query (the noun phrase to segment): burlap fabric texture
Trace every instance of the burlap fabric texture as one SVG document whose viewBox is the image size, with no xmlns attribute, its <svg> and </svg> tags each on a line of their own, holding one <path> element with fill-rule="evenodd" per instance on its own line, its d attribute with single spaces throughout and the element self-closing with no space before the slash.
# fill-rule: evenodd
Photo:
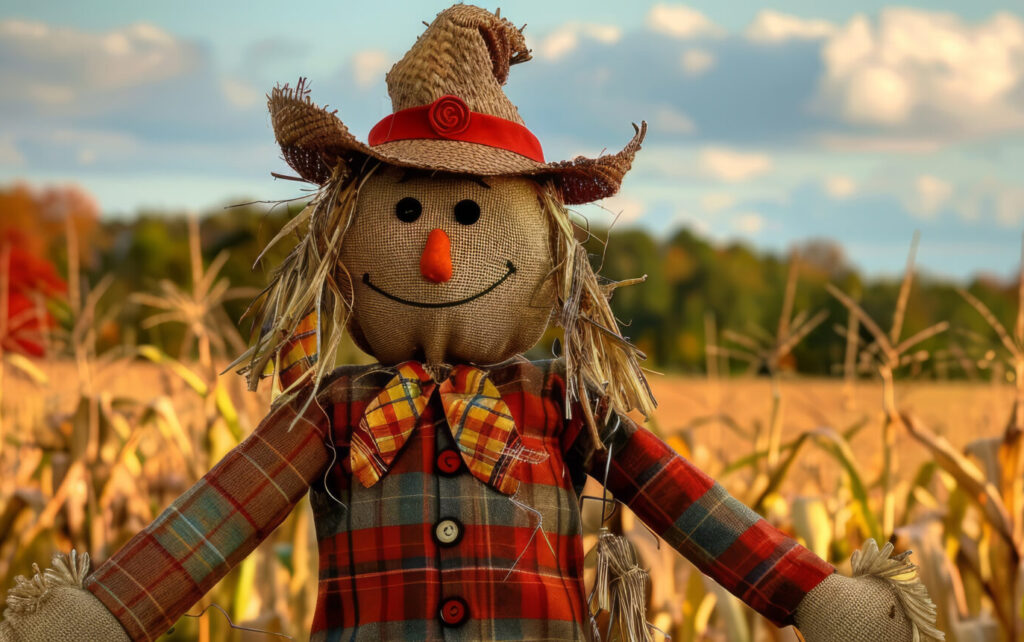
<svg viewBox="0 0 1024 642">
<path fill-rule="evenodd" d="M 546 326 L 554 303 L 549 221 L 538 197 L 539 186 L 530 179 L 493 177 L 478 181 L 455 177 L 404 177 L 401 170 L 385 168 L 371 177 L 361 189 L 354 219 L 342 245 L 341 260 L 350 277 L 355 299 L 350 329 L 358 345 L 385 364 L 417 359 L 429 364 L 446 363 L 494 364 L 535 346 Z M 451 280 L 435 283 L 420 276 L 420 260 L 429 234 L 439 228 L 450 238 Z M 396 204 L 409 197 L 421 205 L 421 214 L 410 223 L 396 217 Z M 456 205 L 467 200 L 479 205 L 479 219 L 469 225 L 457 221 Z"/>
<path fill-rule="evenodd" d="M 827 578 L 803 598 L 795 615 L 796 625 L 808 642 L 924 642 L 944 640 L 944 633 L 936 628 L 936 607 L 918 576 L 917 567 L 909 560 L 910 550 L 893 556 L 893 543 L 886 543 L 881 549 L 873 539 L 868 539 L 862 548 L 854 552 L 851 561 L 853 578 L 834 574 Z"/>
<path fill-rule="evenodd" d="M 644 138 L 647 125 L 635 126 L 635 136 L 621 152 L 592 159 L 583 157 L 561 162 L 540 162 L 506 149 L 461 140 L 425 139 L 388 141 L 373 147 L 358 140 L 334 113 L 311 102 L 305 80 L 301 80 L 296 87 L 276 87 L 267 101 L 275 134 L 286 162 L 304 179 L 323 184 L 338 164 L 358 171 L 368 159 L 377 159 L 395 166 L 429 169 L 483 176 L 528 175 L 553 182 L 565 204 L 587 203 L 615 194 Z M 386 76 L 394 111 L 427 105 L 447 94 L 459 97 L 470 110 L 523 124 L 518 112 L 502 91 L 510 66 L 531 59 L 522 32 L 509 21 L 478 7 L 458 4 L 440 13 L 409 51 Z"/>
<path fill-rule="evenodd" d="M 0 623 L 0 642 L 129 642 L 130 639 L 118 621 L 94 595 L 81 586 L 89 565 L 88 554 L 76 555 L 73 550 L 70 559 L 61 554 L 54 557 L 52 567 L 41 573 L 36 566 L 33 578 L 16 577 L 16 585 L 8 593 L 7 608 L 4 612 L 4 621 Z"/>
<path fill-rule="evenodd" d="M 807 595 L 801 603 L 797 615 L 797 627 L 809 642 L 911 642 L 913 638 L 910 622 L 899 603 L 894 589 L 882 579 L 871 577 L 850 578 L 834 573 Z"/>
</svg>

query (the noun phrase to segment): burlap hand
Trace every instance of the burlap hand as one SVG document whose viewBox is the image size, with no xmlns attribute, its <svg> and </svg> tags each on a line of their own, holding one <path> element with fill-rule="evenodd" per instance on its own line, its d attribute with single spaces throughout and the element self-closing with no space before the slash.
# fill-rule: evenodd
<svg viewBox="0 0 1024 642">
<path fill-rule="evenodd" d="M 52 567 L 42 572 L 34 564 L 35 575 L 29 579 L 19 576 L 14 587 L 8 591 L 4 620 L 0 624 L 0 642 L 81 642 L 85 641 L 128 642 L 129 638 L 117 620 L 96 597 L 81 586 L 88 570 L 89 559 L 87 554 L 78 555 L 72 550 L 70 557 L 59 554 L 52 559 Z"/>
<path fill-rule="evenodd" d="M 854 553 L 852 561 L 854 577 L 832 574 L 803 598 L 796 612 L 796 625 L 808 642 L 912 642 L 916 640 L 944 640 L 944 634 L 935 628 L 935 608 L 921 583 L 916 578 L 916 567 L 907 560 L 909 552 L 891 558 L 892 545 L 888 544 L 880 551 L 874 540 L 868 540 L 863 550 Z"/>
</svg>

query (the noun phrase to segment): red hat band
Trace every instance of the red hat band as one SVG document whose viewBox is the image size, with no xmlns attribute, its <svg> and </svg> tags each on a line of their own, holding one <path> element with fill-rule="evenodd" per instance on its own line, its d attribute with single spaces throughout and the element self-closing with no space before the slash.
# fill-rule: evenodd
<svg viewBox="0 0 1024 642">
<path fill-rule="evenodd" d="M 394 141 L 416 139 L 452 140 L 480 144 L 514 152 L 540 163 L 545 163 L 541 143 L 525 126 L 493 115 L 471 111 L 461 98 L 445 94 L 430 104 L 401 110 L 386 117 L 374 126 L 368 136 L 369 146 L 375 146 Z"/>
</svg>

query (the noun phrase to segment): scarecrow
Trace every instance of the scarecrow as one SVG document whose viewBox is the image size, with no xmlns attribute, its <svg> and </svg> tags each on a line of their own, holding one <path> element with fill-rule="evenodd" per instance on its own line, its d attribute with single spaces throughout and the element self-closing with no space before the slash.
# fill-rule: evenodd
<svg viewBox="0 0 1024 642">
<path fill-rule="evenodd" d="M 579 494 L 588 473 L 700 569 L 778 626 L 796 624 L 810 642 L 942 638 L 932 625 L 934 609 L 919 583 L 905 581 L 914 566 L 871 542 L 855 559 L 855 577 L 849 578 L 773 527 L 625 414 L 654 408 L 635 350 L 621 335 L 607 303 L 614 285 L 600 283 L 576 237 L 566 208 L 615 194 L 646 133 L 643 125 L 620 153 L 551 163 L 502 90 L 511 66 L 530 59 L 520 28 L 480 8 L 459 4 L 441 13 L 386 77 L 394 111 L 375 126 L 362 144 L 334 114 L 312 104 L 305 84 L 274 89 L 268 100 L 273 126 L 285 159 L 302 179 L 321 185 L 316 196 L 286 231 L 301 230 L 300 240 L 254 307 L 260 333 L 241 362 L 252 386 L 271 368 L 284 390 L 262 424 L 154 522 L 90 575 L 85 555 L 55 558 L 54 567 L 12 589 L 0 640 L 152 640 L 164 632 L 280 523 L 308 491 L 314 511 L 319 551 L 319 591 L 311 639 L 597 639 L 594 612 L 609 609 L 623 639 L 651 639 L 644 615 L 645 575 L 627 542 L 603 532 L 598 543 L 598 584 L 589 594 L 584 585 Z M 552 320 L 564 329 L 563 357 L 539 363 L 522 358 Z M 337 367 L 332 358 L 345 329 L 378 365 Z"/>
</svg>

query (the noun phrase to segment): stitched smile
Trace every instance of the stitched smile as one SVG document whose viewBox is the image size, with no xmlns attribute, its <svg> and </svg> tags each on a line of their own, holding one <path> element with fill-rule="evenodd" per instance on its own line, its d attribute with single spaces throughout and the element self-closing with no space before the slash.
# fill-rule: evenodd
<svg viewBox="0 0 1024 642">
<path fill-rule="evenodd" d="M 472 301 L 490 292 L 499 286 L 517 271 L 514 265 L 509 259 L 506 262 L 507 271 L 501 278 L 485 289 L 471 296 L 455 301 L 435 303 L 411 301 L 391 294 L 385 291 L 371 282 L 369 273 L 364 273 L 362 280 L 368 287 L 389 299 L 405 305 L 423 308 L 441 308 L 458 306 Z"/>
</svg>

